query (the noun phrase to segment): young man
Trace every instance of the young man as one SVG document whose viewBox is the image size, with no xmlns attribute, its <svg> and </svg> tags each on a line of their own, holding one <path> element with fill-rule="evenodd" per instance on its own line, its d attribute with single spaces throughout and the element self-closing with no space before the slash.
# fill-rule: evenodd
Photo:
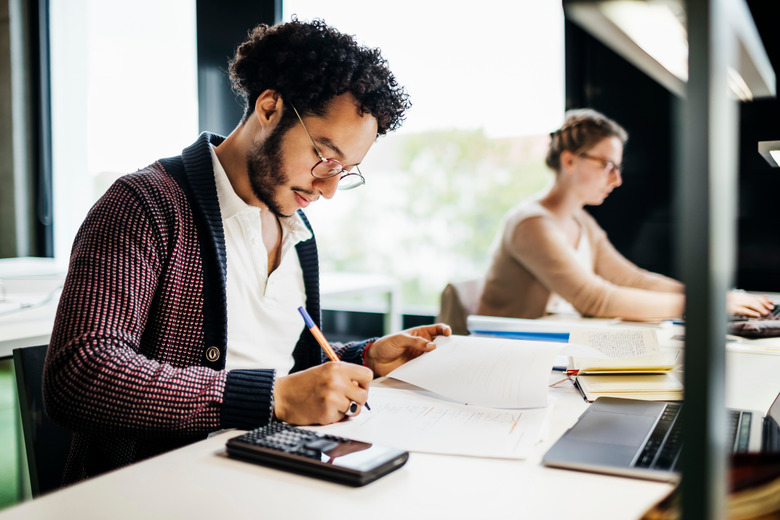
<svg viewBox="0 0 780 520">
<path fill-rule="evenodd" d="M 323 363 L 326 359 L 296 309 L 303 305 L 316 320 L 320 317 L 317 249 L 311 228 L 301 210 L 321 197 L 331 198 L 337 189 L 357 187 L 364 182 L 358 166 L 377 137 L 398 128 L 410 103 L 377 50 L 362 47 L 322 22 L 292 22 L 276 26 L 258 26 L 230 63 L 232 81 L 247 103 L 241 123 L 227 138 L 205 133 L 180 156 L 161 160 L 116 182 L 93 207 L 77 235 L 47 357 L 43 384 L 47 408 L 52 418 L 75 432 L 64 481 L 74 482 L 205 437 L 210 432 L 224 428 L 252 429 L 276 419 L 296 424 L 322 424 L 342 420 L 352 403 L 365 404 L 371 379 L 433 348 L 432 338 L 450 331 L 443 325 L 420 327 L 378 339 L 334 346 L 342 362 Z"/>
</svg>

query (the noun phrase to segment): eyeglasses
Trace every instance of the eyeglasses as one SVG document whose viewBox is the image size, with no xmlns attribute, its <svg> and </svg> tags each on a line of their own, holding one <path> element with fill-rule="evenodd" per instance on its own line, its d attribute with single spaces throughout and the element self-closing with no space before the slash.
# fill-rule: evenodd
<svg viewBox="0 0 780 520">
<path fill-rule="evenodd" d="M 614 171 L 617 173 L 622 173 L 623 165 L 621 164 L 616 164 L 610 160 L 594 156 L 587 153 L 581 153 L 580 156 L 584 158 L 592 160 L 599 163 L 603 167 L 604 171 L 608 174 Z"/>
<path fill-rule="evenodd" d="M 316 178 L 321 179 L 326 179 L 341 175 L 337 188 L 339 190 L 350 190 L 365 184 L 365 179 L 356 164 L 355 166 L 356 172 L 350 172 L 337 160 L 324 157 L 320 152 L 313 138 L 309 132 L 296 108 L 290 104 L 310 139 L 317 155 L 321 159 L 311 168 L 311 175 Z"/>
</svg>

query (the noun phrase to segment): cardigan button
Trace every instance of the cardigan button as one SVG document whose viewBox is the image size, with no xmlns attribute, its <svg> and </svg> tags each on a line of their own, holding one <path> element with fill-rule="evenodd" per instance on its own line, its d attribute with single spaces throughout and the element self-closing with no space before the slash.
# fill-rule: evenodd
<svg viewBox="0 0 780 520">
<path fill-rule="evenodd" d="M 208 361 L 213 362 L 217 361 L 220 357 L 220 350 L 215 346 L 211 346 L 207 349 L 206 353 L 206 357 Z"/>
</svg>

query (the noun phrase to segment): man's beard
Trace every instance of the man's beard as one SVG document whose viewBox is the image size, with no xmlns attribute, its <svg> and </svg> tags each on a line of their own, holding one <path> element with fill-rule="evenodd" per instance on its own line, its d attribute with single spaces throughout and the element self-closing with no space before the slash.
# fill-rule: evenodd
<svg viewBox="0 0 780 520">
<path fill-rule="evenodd" d="M 247 157 L 247 168 L 250 185 L 256 197 L 276 216 L 281 218 L 293 216 L 283 214 L 282 209 L 276 198 L 279 188 L 288 182 L 288 177 L 285 173 L 282 166 L 282 155 L 281 151 L 284 134 L 277 126 L 265 141 L 259 144 L 254 143 Z"/>
</svg>

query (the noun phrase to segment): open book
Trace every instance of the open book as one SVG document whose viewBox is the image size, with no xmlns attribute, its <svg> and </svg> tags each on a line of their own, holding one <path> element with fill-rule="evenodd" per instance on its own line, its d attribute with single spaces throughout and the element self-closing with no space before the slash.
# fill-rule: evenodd
<svg viewBox="0 0 780 520">
<path fill-rule="evenodd" d="M 595 356 L 570 356 L 570 369 L 580 374 L 597 373 L 629 374 L 636 373 L 656 373 L 674 370 L 678 365 L 679 349 L 660 349 L 655 329 L 640 328 L 632 329 L 626 328 L 614 329 L 584 329 L 571 331 L 569 338 L 569 342 L 588 346 L 597 351 Z"/>
<path fill-rule="evenodd" d="M 569 365 L 570 373 L 576 375 L 576 384 L 586 400 L 592 401 L 599 397 L 620 397 L 653 400 L 681 400 L 683 389 L 681 381 L 673 371 L 679 366 L 680 351 L 675 349 L 660 349 L 654 329 L 638 328 L 636 329 L 608 329 L 574 330 L 570 335 L 569 342 L 586 345 L 597 351 L 598 356 L 571 356 Z"/>
</svg>

